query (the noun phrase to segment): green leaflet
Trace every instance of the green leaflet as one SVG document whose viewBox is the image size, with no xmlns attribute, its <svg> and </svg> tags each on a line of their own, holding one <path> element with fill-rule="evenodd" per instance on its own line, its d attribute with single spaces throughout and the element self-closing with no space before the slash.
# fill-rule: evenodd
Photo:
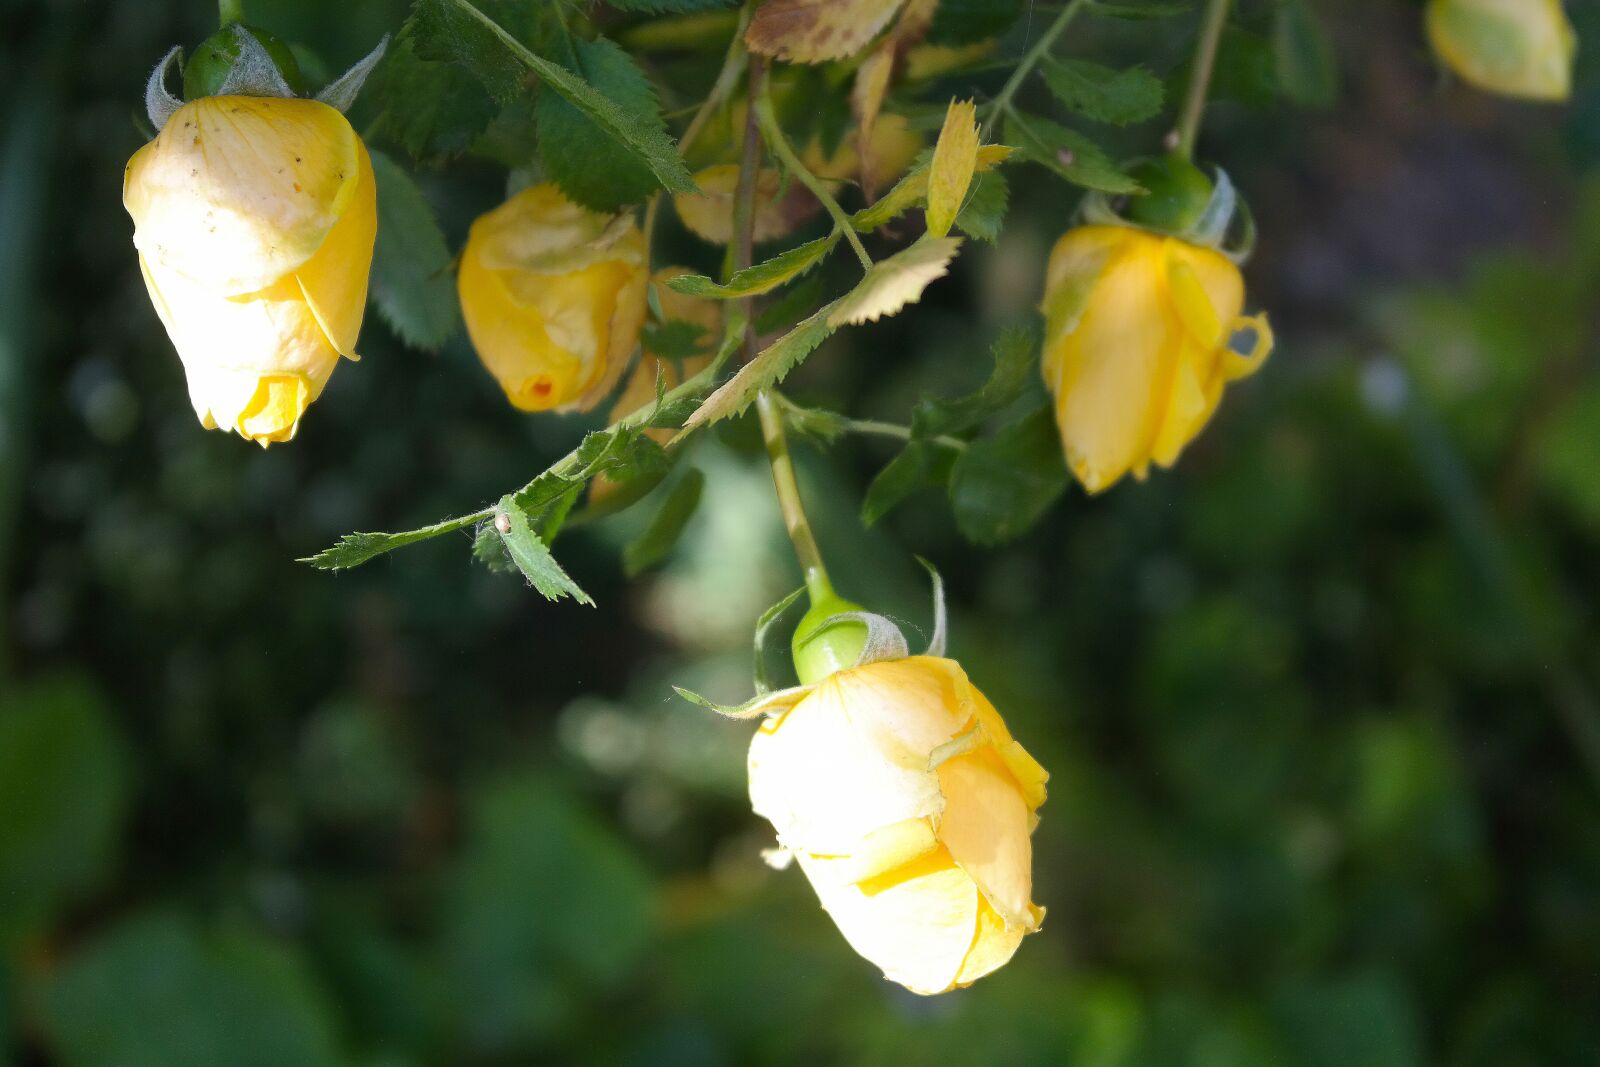
<svg viewBox="0 0 1600 1067">
<path fill-rule="evenodd" d="M 835 331 L 830 318 L 840 301 L 834 301 L 815 312 L 747 363 L 731 378 L 708 397 L 684 424 L 683 433 L 742 413 L 761 390 L 778 383 L 801 361 Z"/>
<path fill-rule="evenodd" d="M 567 574 L 556 561 L 545 543 L 529 524 L 527 514 L 517 504 L 513 494 L 502 498 L 496 510 L 495 526 L 511 559 L 534 588 L 549 600 L 556 600 L 569 595 L 579 602 L 592 606 L 594 602 Z"/>
<path fill-rule="evenodd" d="M 510 69 L 517 64 L 539 76 L 543 86 L 560 95 L 609 137 L 626 147 L 645 164 L 665 188 L 673 192 L 692 192 L 696 188 L 658 114 L 639 114 L 626 108 L 573 73 L 533 52 L 494 20 L 466 0 L 418 0 L 415 17 L 418 34 L 425 33 L 451 51 L 457 59 L 474 72 L 497 99 L 508 100 L 523 90 L 521 71 Z"/>
<path fill-rule="evenodd" d="M 971 237 L 991 243 L 995 243 L 1003 224 L 1009 201 L 1009 187 L 1006 177 L 1000 171 L 988 171 L 976 175 L 965 202 L 955 220 L 954 226 Z"/>
<path fill-rule="evenodd" d="M 825 237 L 798 246 L 768 260 L 734 273 L 727 283 L 720 284 L 703 275 L 686 275 L 670 279 L 668 286 L 679 293 L 710 299 L 731 299 L 757 295 L 768 292 L 805 274 L 823 259 L 838 241 L 838 233 L 834 232 Z"/>
<path fill-rule="evenodd" d="M 606 136 L 599 124 L 558 93 L 541 93 L 536 104 L 539 158 L 546 173 L 571 200 L 593 210 L 608 213 L 649 198 L 658 184 L 645 160 L 623 143 Z M 630 56 L 611 40 L 573 40 L 574 73 L 629 113 L 655 127 L 665 129 L 654 88 Z"/>
<path fill-rule="evenodd" d="M 828 320 L 832 327 L 864 323 L 895 315 L 907 305 L 918 301 L 927 286 L 947 273 L 949 265 L 959 250 L 961 238 L 925 236 L 911 246 L 873 265 L 855 287 L 838 301 Z"/>
<path fill-rule="evenodd" d="M 455 61 L 435 61 L 419 57 L 411 33 L 406 32 L 395 42 L 368 82 L 366 94 L 381 104 L 372 132 L 379 138 L 390 138 L 416 159 L 432 160 L 464 153 L 495 116 L 497 105 L 477 78 Z"/>
<path fill-rule="evenodd" d="M 1099 147 L 1086 137 L 1049 120 L 1034 116 L 1013 113 L 1007 117 L 1006 136 L 1030 161 L 1043 165 L 1071 183 L 1087 188 L 1115 194 L 1144 192 L 1143 187 L 1119 169 Z"/>
<path fill-rule="evenodd" d="M 429 205 L 407 172 L 381 152 L 373 151 L 371 158 L 377 185 L 379 221 L 371 278 L 372 295 L 380 314 L 402 340 L 418 349 L 437 350 L 457 327 L 459 303 L 450 269 L 452 258 Z"/>
<path fill-rule="evenodd" d="M 1010 328 L 1002 333 L 992 347 L 994 365 L 989 377 L 978 390 L 965 396 L 947 399 L 923 398 L 913 411 L 912 430 L 920 436 L 963 433 L 973 430 L 1017 401 L 1034 379 L 1038 339 L 1030 329 Z"/>
<path fill-rule="evenodd" d="M 343 535 L 336 544 L 309 557 L 296 560 L 322 570 L 347 569 L 364 563 L 377 556 L 401 547 L 475 525 L 483 516 L 479 514 L 455 517 L 436 524 L 398 533 L 372 532 L 357 532 Z"/>
<path fill-rule="evenodd" d="M 992 437 L 974 442 L 958 456 L 951 472 L 949 493 L 958 528 L 965 537 L 979 545 L 990 545 L 1012 539 L 1032 525 L 1065 489 L 1069 481 L 1052 412 L 1046 405 L 999 431 Z"/>
<path fill-rule="evenodd" d="M 705 480 L 703 472 L 691 467 L 670 489 L 647 527 L 633 540 L 626 545 L 623 551 L 624 572 L 629 577 L 633 577 L 658 564 L 669 556 L 699 504 Z"/>
<path fill-rule="evenodd" d="M 1064 106 L 1094 121 L 1116 125 L 1127 125 L 1144 121 L 1160 114 L 1164 95 L 1162 82 L 1156 75 L 1139 66 L 1119 71 L 1088 61 L 1073 59 L 1048 59 L 1040 67 L 1049 89 Z"/>
<path fill-rule="evenodd" d="M 1016 403 L 1035 380 L 1037 340 L 1031 330 L 1007 329 L 993 345 L 994 368 L 982 386 L 966 396 L 944 399 L 927 397 L 918 402 L 912 412 L 911 437 L 902 451 L 881 469 L 868 488 L 861 510 L 862 521 L 869 526 L 875 523 L 905 499 L 922 488 L 949 484 L 954 456 L 951 445 L 933 440 L 937 437 L 970 432 Z"/>
</svg>

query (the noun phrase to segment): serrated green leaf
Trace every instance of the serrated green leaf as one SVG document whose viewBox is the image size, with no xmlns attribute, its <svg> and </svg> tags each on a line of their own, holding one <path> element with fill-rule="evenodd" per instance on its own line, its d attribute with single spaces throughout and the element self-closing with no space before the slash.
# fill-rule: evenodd
<svg viewBox="0 0 1600 1067">
<path fill-rule="evenodd" d="M 961 244 L 961 238 L 926 236 L 911 246 L 873 265 L 855 287 L 837 302 L 828 322 L 834 327 L 859 324 L 895 315 L 907 305 L 918 301 L 928 285 L 945 275 Z"/>
<path fill-rule="evenodd" d="M 623 549 L 624 572 L 629 577 L 633 577 L 665 560 L 672 550 L 700 503 L 705 478 L 700 470 L 691 467 L 672 487 L 646 528 Z"/>
<path fill-rule="evenodd" d="M 743 412 L 761 390 L 777 384 L 802 360 L 835 331 L 829 319 L 839 302 L 834 301 L 815 312 L 748 362 L 731 378 L 708 397 L 684 424 L 684 432 L 715 423 Z"/>
<path fill-rule="evenodd" d="M 869 485 L 862 502 L 861 519 L 865 525 L 872 526 L 895 507 L 918 490 L 946 484 L 951 468 L 952 456 L 950 450 L 924 440 L 913 439 L 887 464 L 882 468 Z"/>
<path fill-rule="evenodd" d="M 498 532 L 490 520 L 480 523 L 475 533 L 472 553 L 475 559 L 484 564 L 491 572 L 504 574 L 516 570 L 516 566 L 512 561 Z"/>
<path fill-rule="evenodd" d="M 1017 401 L 1033 381 L 1036 371 L 1037 338 L 1031 330 L 1011 328 L 1005 330 L 992 346 L 993 368 L 987 380 L 978 390 L 965 396 L 947 399 L 925 398 L 918 403 L 913 412 L 913 433 L 923 437 L 945 434 L 958 434 L 975 429 Z"/>
<path fill-rule="evenodd" d="M 839 240 L 836 232 L 825 237 L 797 246 L 761 263 L 734 273 L 726 284 L 720 284 L 703 275 L 684 275 L 673 278 L 667 284 L 673 290 L 693 296 L 711 299 L 733 299 L 766 293 L 803 275 L 821 261 Z"/>
<path fill-rule="evenodd" d="M 478 521 L 479 515 L 457 517 L 434 525 L 397 533 L 373 532 L 357 532 L 343 535 L 336 544 L 314 555 L 296 560 L 322 570 L 347 569 L 364 563 L 377 556 L 404 546 L 474 525 Z"/>
<path fill-rule="evenodd" d="M 1163 85 L 1158 77 L 1140 66 L 1119 71 L 1088 61 L 1073 59 L 1048 59 L 1041 64 L 1042 73 L 1051 91 L 1064 106 L 1095 121 L 1116 125 L 1127 125 L 1147 120 L 1160 113 L 1163 102 Z"/>
<path fill-rule="evenodd" d="M 508 99 L 522 89 L 521 71 L 513 78 L 507 66 L 507 58 L 539 76 L 545 88 L 561 95 L 608 137 L 626 147 L 644 163 L 666 189 L 673 192 L 693 192 L 696 187 L 658 115 L 633 113 L 560 65 L 538 55 L 468 0 L 417 0 L 418 26 L 430 26 L 463 63 L 472 70 L 497 97 Z"/>
<path fill-rule="evenodd" d="M 414 41 L 417 55 L 422 59 L 456 64 L 473 75 L 500 105 L 515 100 L 527 90 L 526 66 L 509 48 L 507 42 L 521 46 L 533 37 L 533 7 L 510 0 L 477 0 L 478 7 L 460 0 L 416 0 L 405 32 Z"/>
<path fill-rule="evenodd" d="M 452 258 L 429 205 L 408 174 L 381 152 L 373 151 L 371 157 L 377 187 L 379 220 L 371 277 L 372 295 L 381 315 L 401 339 L 413 347 L 435 351 L 457 327 L 459 305 L 450 267 Z"/>
<path fill-rule="evenodd" d="M 364 93 L 381 107 L 371 130 L 373 139 L 390 139 L 415 159 L 432 160 L 465 152 L 496 115 L 497 106 L 478 79 L 454 61 L 429 61 L 418 56 L 409 33 L 403 33 L 372 75 Z"/>
<path fill-rule="evenodd" d="M 536 106 L 539 155 L 546 175 L 572 200 L 595 211 L 610 212 L 644 200 L 658 188 L 658 182 L 642 158 L 624 144 L 605 135 L 597 123 L 557 93 L 541 93 Z M 571 67 L 574 73 L 629 113 L 665 131 L 655 90 L 630 56 L 610 40 L 574 40 Z"/>
<path fill-rule="evenodd" d="M 1287 96 L 1293 101 L 1307 107 L 1324 108 L 1333 105 L 1338 95 L 1338 69 L 1333 47 L 1322 22 L 1306 0 L 1285 0 L 1278 8 L 1273 29 L 1273 44 L 1278 80 Z"/>
<path fill-rule="evenodd" d="M 1009 188 L 1006 178 L 1000 171 L 989 171 L 976 176 L 965 203 L 955 220 L 955 228 L 976 239 L 992 243 L 997 240 L 1008 208 Z"/>
<path fill-rule="evenodd" d="M 1104 151 L 1086 137 L 1049 120 L 1031 115 L 1012 114 L 1007 117 L 1006 136 L 1028 160 L 1044 166 L 1071 183 L 1087 188 L 1115 194 L 1144 192 L 1143 187 L 1119 169 Z"/>
<path fill-rule="evenodd" d="M 1044 406 L 995 434 L 992 438 L 972 442 L 957 458 L 950 475 L 949 493 L 958 528 L 973 543 L 991 545 L 1015 538 L 1031 526 L 1068 485 L 1068 477 L 1052 412 Z"/>
<path fill-rule="evenodd" d="M 544 541 L 530 525 L 526 513 L 517 504 L 514 496 L 508 495 L 502 499 L 496 510 L 495 526 L 511 559 L 533 587 L 547 599 L 553 601 L 569 595 L 580 603 L 592 606 L 594 602 L 567 574 L 555 559 Z"/>
</svg>

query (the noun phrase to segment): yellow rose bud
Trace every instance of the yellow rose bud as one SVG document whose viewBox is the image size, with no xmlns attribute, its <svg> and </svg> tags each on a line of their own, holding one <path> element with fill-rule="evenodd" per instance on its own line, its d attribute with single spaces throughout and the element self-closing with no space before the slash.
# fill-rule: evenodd
<svg viewBox="0 0 1600 1067">
<path fill-rule="evenodd" d="M 192 403 L 204 427 L 228 429 L 263 445 L 293 439 L 305 408 L 319 395 L 342 355 L 355 360 L 377 225 L 374 175 L 366 149 L 340 111 L 314 100 L 213 95 L 187 103 L 173 113 L 157 137 L 134 154 L 125 171 L 123 201 L 135 224 L 134 242 L 151 299 L 184 365 Z"/>
<path fill-rule="evenodd" d="M 1227 383 L 1256 371 L 1270 352 L 1273 339 L 1265 316 L 1241 317 L 1244 284 L 1238 268 L 1218 251 L 1125 226 L 1095 225 L 1072 229 L 1057 242 L 1049 261 L 1043 310 L 1046 317 L 1042 372 L 1055 401 L 1055 413 L 1069 467 L 1089 493 L 1102 491 L 1130 471 L 1143 480 L 1151 461 L 1168 468 L 1211 417 Z M 1229 347 L 1233 333 L 1253 329 L 1256 343 L 1248 355 Z"/>
<path fill-rule="evenodd" d="M 1488 91 L 1535 100 L 1563 100 L 1568 98 L 1577 37 L 1558 0 L 1430 0 L 1426 14 L 1426 29 L 1436 53 L 1463 79 Z"/>
<path fill-rule="evenodd" d="M 1031 902 L 1031 834 L 1049 775 L 1009 734 L 999 714 L 952 660 L 919 655 L 835 672 L 786 712 L 765 720 L 751 742 L 748 765 L 752 806 L 775 826 L 780 846 L 794 856 L 847 941 L 890 979 L 919 994 L 934 994 L 969 984 L 1008 962 L 1024 935 L 1037 930 L 1045 913 Z"/>
<path fill-rule="evenodd" d="M 565 199 L 553 184 L 528 187 L 473 223 L 460 262 L 458 289 L 465 323 L 480 360 L 501 385 L 512 404 L 525 411 L 590 409 L 612 390 L 637 342 L 646 310 L 648 275 L 644 239 L 631 215 L 610 217 L 591 212 Z"/>
</svg>

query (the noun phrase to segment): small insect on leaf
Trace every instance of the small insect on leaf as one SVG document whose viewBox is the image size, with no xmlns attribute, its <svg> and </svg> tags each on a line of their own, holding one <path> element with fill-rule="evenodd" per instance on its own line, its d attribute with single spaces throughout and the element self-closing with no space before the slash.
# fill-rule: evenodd
<svg viewBox="0 0 1600 1067">
<path fill-rule="evenodd" d="M 745 34 L 745 42 L 752 52 L 789 62 L 814 64 L 850 56 L 864 48 L 890 21 L 906 0 L 767 0 L 756 11 Z"/>
<path fill-rule="evenodd" d="M 891 257 L 875 264 L 854 289 L 839 301 L 828 320 L 831 327 L 867 322 L 894 315 L 908 305 L 917 302 L 928 285 L 945 275 L 961 244 L 960 237 L 927 237 Z"/>
<path fill-rule="evenodd" d="M 962 206 L 976 169 L 979 137 L 973 101 L 952 102 L 949 106 L 933 155 L 928 178 L 928 205 L 926 215 L 928 233 L 942 238 L 948 233 Z"/>
</svg>

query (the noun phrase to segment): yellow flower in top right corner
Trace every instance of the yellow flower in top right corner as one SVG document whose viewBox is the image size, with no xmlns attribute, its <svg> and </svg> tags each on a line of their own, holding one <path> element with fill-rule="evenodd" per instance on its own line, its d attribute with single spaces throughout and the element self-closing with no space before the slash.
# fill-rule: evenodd
<svg viewBox="0 0 1600 1067">
<path fill-rule="evenodd" d="M 1244 289 L 1239 268 L 1220 252 L 1175 238 L 1122 225 L 1088 225 L 1071 229 L 1057 242 L 1049 261 L 1043 310 L 1046 320 L 1041 369 L 1050 392 L 1068 466 L 1089 493 L 1101 492 L 1129 473 L 1143 480 L 1151 463 L 1170 468 L 1215 412 L 1226 384 L 1255 372 L 1270 352 L 1273 338 L 1265 316 L 1242 316 Z M 1252 350 L 1243 354 L 1231 347 L 1235 333 L 1253 332 Z"/>
<path fill-rule="evenodd" d="M 1434 50 L 1450 68 L 1465 80 L 1487 91 L 1530 100 L 1559 101 L 1570 97 L 1572 65 L 1578 41 L 1559 0 L 1430 0 L 1426 13 L 1426 29 Z"/>
</svg>

